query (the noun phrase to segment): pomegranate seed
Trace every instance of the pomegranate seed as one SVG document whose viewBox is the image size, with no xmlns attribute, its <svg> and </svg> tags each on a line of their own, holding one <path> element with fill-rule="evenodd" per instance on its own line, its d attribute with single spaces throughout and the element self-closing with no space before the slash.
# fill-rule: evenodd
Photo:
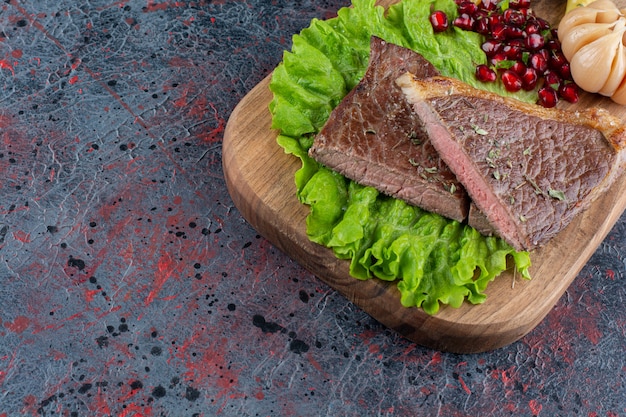
<svg viewBox="0 0 626 417">
<path fill-rule="evenodd" d="M 469 15 L 473 15 L 478 11 L 478 7 L 477 4 L 472 1 L 471 1 L 463 0 L 465 1 L 461 1 L 458 5 L 458 10 L 459 14 L 463 14 L 464 13 Z"/>
<path fill-rule="evenodd" d="M 507 36 L 506 35 L 507 27 L 505 24 L 501 23 L 496 23 L 491 27 L 492 37 L 493 39 L 498 40 L 505 40 Z"/>
<path fill-rule="evenodd" d="M 520 49 L 525 49 L 525 43 L 524 39 L 520 39 L 512 39 L 508 41 L 508 45 L 519 48 Z"/>
<path fill-rule="evenodd" d="M 562 52 L 558 51 L 552 51 L 549 56 L 549 67 L 553 69 L 558 70 L 566 63 L 567 63 L 567 60 Z"/>
<path fill-rule="evenodd" d="M 484 10 L 492 11 L 496 9 L 497 7 L 497 0 L 481 0 L 480 5 Z"/>
<path fill-rule="evenodd" d="M 539 78 L 537 72 L 532 68 L 526 68 L 523 74 L 521 74 L 522 84 L 522 88 L 527 91 L 533 90 L 536 86 Z"/>
<path fill-rule="evenodd" d="M 481 49 L 486 53 L 487 57 L 491 57 L 502 50 L 502 44 L 501 42 L 490 39 L 484 42 L 481 46 Z"/>
<path fill-rule="evenodd" d="M 506 90 L 510 92 L 515 92 L 519 91 L 522 87 L 522 82 L 521 78 L 518 74 L 511 70 L 505 70 L 502 74 L 501 79 Z"/>
<path fill-rule="evenodd" d="M 577 85 L 573 83 L 565 83 L 567 84 L 562 84 L 559 88 L 558 92 L 560 97 L 567 101 L 571 103 L 577 103 L 579 96 Z"/>
<path fill-rule="evenodd" d="M 522 49 L 517 46 L 513 45 L 505 45 L 502 50 L 502 51 L 506 56 L 509 60 L 520 60 L 522 57 L 523 53 Z"/>
<path fill-rule="evenodd" d="M 552 88 L 548 86 L 543 86 L 545 87 L 540 88 L 538 92 L 538 103 L 544 107 L 548 108 L 555 107 L 558 101 L 558 97 L 557 92 Z"/>
<path fill-rule="evenodd" d="M 529 35 L 528 36 L 525 41 L 526 47 L 530 50 L 538 50 L 544 47 L 545 41 L 543 36 L 537 33 L 533 33 Z"/>
<path fill-rule="evenodd" d="M 539 54 L 548 62 L 548 61 L 550 57 L 550 53 L 547 49 L 543 48 L 545 49 L 541 49 L 538 51 L 536 52 Z"/>
<path fill-rule="evenodd" d="M 512 39 L 521 38 L 524 36 L 524 32 L 521 28 L 509 25 L 506 28 L 505 32 L 507 39 Z"/>
<path fill-rule="evenodd" d="M 471 31 L 473 27 L 474 21 L 474 20 L 470 15 L 466 14 L 461 14 L 454 20 L 453 25 L 463 30 L 466 30 Z"/>
<path fill-rule="evenodd" d="M 481 64 L 476 67 L 475 75 L 478 80 L 482 82 L 492 82 L 496 80 L 496 72 L 484 64 Z"/>
<path fill-rule="evenodd" d="M 486 36 L 490 33 L 490 29 L 489 27 L 488 20 L 485 18 L 481 18 L 479 19 L 475 19 L 474 28 L 473 26 L 473 31 Z"/>
<path fill-rule="evenodd" d="M 500 67 L 502 62 L 507 60 L 507 58 L 505 54 L 501 52 L 499 52 L 492 56 L 490 60 L 489 60 L 492 65 L 498 68 Z"/>
<path fill-rule="evenodd" d="M 527 36 L 533 34 L 537 34 L 541 32 L 539 23 L 535 20 L 533 19 L 527 23 L 524 29 L 524 33 L 525 32 Z"/>
<path fill-rule="evenodd" d="M 484 19 L 488 21 L 489 23 L 489 19 L 490 15 L 489 12 L 481 9 L 478 9 L 475 13 L 471 14 L 470 14 L 475 20 Z"/>
<path fill-rule="evenodd" d="M 530 56 L 529 61 L 529 66 L 533 68 L 538 72 L 541 73 L 545 72 L 548 68 L 548 64 L 547 60 L 542 54 L 538 53 L 535 53 Z"/>
<path fill-rule="evenodd" d="M 545 30 L 550 29 L 550 24 L 545 19 L 538 17 L 536 17 L 536 20 L 541 30 Z M 555 30 L 557 29 L 553 29 L 551 30 Z"/>
<path fill-rule="evenodd" d="M 561 44 L 558 39 L 550 39 L 546 42 L 546 46 L 549 50 L 553 51 L 557 51 L 561 49 Z"/>
<path fill-rule="evenodd" d="M 570 65 L 568 62 L 565 62 L 558 70 L 559 73 L 564 80 L 572 80 Z"/>
<path fill-rule="evenodd" d="M 503 16 L 504 21 L 508 24 L 518 27 L 522 26 L 525 22 L 526 18 L 521 11 L 509 8 L 504 11 Z"/>
<path fill-rule="evenodd" d="M 434 32 L 438 33 L 446 30 L 449 26 L 448 22 L 448 18 L 445 12 L 439 10 L 435 10 L 437 11 L 432 12 L 430 16 L 430 22 L 432 26 Z"/>
<path fill-rule="evenodd" d="M 530 0 L 511 0 L 509 3 L 509 7 L 514 9 L 517 10 L 524 9 L 528 9 L 530 6 Z"/>
<path fill-rule="evenodd" d="M 521 76 L 526 72 L 527 68 L 521 61 L 516 61 L 511 65 L 510 69 L 516 73 Z"/>
<path fill-rule="evenodd" d="M 558 89 L 559 85 L 560 85 L 562 80 L 560 76 L 554 71 L 550 70 L 547 70 L 544 74 L 544 76 L 545 84 L 552 87 L 554 89 Z"/>
<path fill-rule="evenodd" d="M 491 31 L 497 25 L 502 24 L 504 23 L 501 15 L 496 14 L 492 14 L 487 16 L 490 29 Z"/>
</svg>

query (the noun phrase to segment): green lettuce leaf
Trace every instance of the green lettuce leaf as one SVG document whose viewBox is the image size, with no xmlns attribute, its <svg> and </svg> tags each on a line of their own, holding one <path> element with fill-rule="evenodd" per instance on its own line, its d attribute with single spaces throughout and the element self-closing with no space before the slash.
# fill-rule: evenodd
<svg viewBox="0 0 626 417">
<path fill-rule="evenodd" d="M 487 284 L 509 267 L 506 260 L 511 258 L 521 277 L 529 279 L 530 258 L 528 252 L 517 252 L 499 238 L 483 236 L 473 228 L 379 193 L 376 189 L 360 185 L 319 164 L 306 154 L 314 137 L 344 96 L 360 81 L 368 65 L 370 37 L 374 35 L 387 41 L 415 50 L 431 62 L 442 74 L 460 79 L 479 88 L 489 89 L 503 95 L 508 94 L 500 84 L 486 85 L 475 81 L 474 66 L 487 60 L 480 47 L 480 35 L 455 28 L 435 36 L 428 21 L 431 8 L 445 10 L 452 19 L 457 11 L 453 0 L 405 0 L 385 10 L 372 0 L 353 0 L 352 7 L 340 9 L 336 18 L 325 21 L 314 19 L 309 26 L 293 37 L 293 49 L 284 53 L 283 60 L 274 72 L 270 83 L 273 99 L 269 106 L 272 116 L 272 127 L 281 131 L 276 142 L 287 152 L 301 159 L 303 165 L 295 174 L 296 194 L 300 201 L 311 208 L 306 223 L 307 234 L 312 241 L 332 249 L 336 257 L 350 261 L 350 274 L 357 279 L 379 279 L 397 282 L 402 304 L 407 307 L 420 307 L 429 314 L 437 313 L 441 305 L 460 306 L 465 300 L 474 304 L 484 303 Z M 525 92 L 515 98 L 530 101 L 534 100 L 533 92 Z"/>
</svg>

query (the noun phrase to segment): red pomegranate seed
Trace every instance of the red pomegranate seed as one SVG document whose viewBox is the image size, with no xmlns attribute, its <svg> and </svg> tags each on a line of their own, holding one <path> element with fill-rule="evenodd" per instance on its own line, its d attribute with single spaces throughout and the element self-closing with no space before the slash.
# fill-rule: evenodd
<svg viewBox="0 0 626 417">
<path fill-rule="evenodd" d="M 518 27 L 510 25 L 507 25 L 505 32 L 506 38 L 508 39 L 512 39 L 521 38 L 525 35 L 522 29 Z"/>
<path fill-rule="evenodd" d="M 539 78 L 537 72 L 532 68 L 527 68 L 522 75 L 521 73 L 522 83 L 522 88 L 527 91 L 533 90 L 536 86 Z"/>
<path fill-rule="evenodd" d="M 552 70 L 549 70 L 545 71 L 544 76 L 545 84 L 552 87 L 554 89 L 558 89 L 559 85 L 560 85 L 562 80 L 559 74 Z"/>
<path fill-rule="evenodd" d="M 523 49 L 515 45 L 506 45 L 502 48 L 502 52 L 506 55 L 507 59 L 512 60 L 521 60 L 523 55 Z"/>
<path fill-rule="evenodd" d="M 464 13 L 460 15 L 454 20 L 453 25 L 461 29 L 471 31 L 473 28 L 474 23 L 474 19 L 469 15 Z"/>
<path fill-rule="evenodd" d="M 507 61 L 507 58 L 505 54 L 501 52 L 495 54 L 490 58 L 489 62 L 495 67 L 500 68 L 503 61 Z"/>
<path fill-rule="evenodd" d="M 510 69 L 516 73 L 521 76 L 526 72 L 527 68 L 522 61 L 516 61 L 511 65 Z"/>
<path fill-rule="evenodd" d="M 525 40 L 526 47 L 530 50 L 538 50 L 544 47 L 545 42 L 544 38 L 541 34 L 535 33 L 531 33 L 533 34 L 528 35 Z"/>
<path fill-rule="evenodd" d="M 561 45 L 558 39 L 550 39 L 546 42 L 546 46 L 549 50 L 553 51 L 557 51 L 561 49 Z"/>
<path fill-rule="evenodd" d="M 481 0 L 480 5 L 483 9 L 490 11 L 495 10 L 497 7 L 498 0 Z"/>
<path fill-rule="evenodd" d="M 497 53 L 501 51 L 502 47 L 503 44 L 499 41 L 494 41 L 496 40 L 489 39 L 484 42 L 481 46 L 481 48 L 486 55 L 489 58 L 493 56 Z"/>
<path fill-rule="evenodd" d="M 509 3 L 509 7 L 517 10 L 524 9 L 528 9 L 530 6 L 530 0 L 511 0 Z"/>
<path fill-rule="evenodd" d="M 523 49 L 525 48 L 525 44 L 524 39 L 520 39 L 522 38 L 518 39 L 511 39 L 507 41 L 508 45 L 513 46 L 518 48 Z"/>
<path fill-rule="evenodd" d="M 557 70 L 559 70 L 563 65 L 567 63 L 567 60 L 562 52 L 558 51 L 550 51 L 548 63 L 550 68 Z"/>
<path fill-rule="evenodd" d="M 429 18 L 434 32 L 438 33 L 446 30 L 449 26 L 448 19 L 446 13 L 440 10 L 435 10 L 437 11 L 432 12 Z"/>
<path fill-rule="evenodd" d="M 464 13 L 469 15 L 473 15 L 478 11 L 478 7 L 477 4 L 472 1 L 471 1 L 463 0 L 465 1 L 461 1 L 458 5 L 458 10 L 459 14 L 463 14 Z"/>
<path fill-rule="evenodd" d="M 475 75 L 478 80 L 482 82 L 492 82 L 496 80 L 497 76 L 495 71 L 486 65 L 485 64 L 481 64 L 477 66 L 475 71 Z"/>
<path fill-rule="evenodd" d="M 475 32 L 485 36 L 489 35 L 490 31 L 490 30 L 487 18 L 481 18 L 479 19 L 475 19 L 473 30 Z"/>
<path fill-rule="evenodd" d="M 495 23 L 491 28 L 491 34 L 493 39 L 498 40 L 505 40 L 507 37 L 507 27 L 505 24 L 501 23 Z"/>
<path fill-rule="evenodd" d="M 501 74 L 501 79 L 506 90 L 510 92 L 515 92 L 519 91 L 522 87 L 522 82 L 521 78 L 518 74 L 511 70 L 506 70 Z"/>
<path fill-rule="evenodd" d="M 524 29 L 524 31 L 527 35 L 536 34 L 540 33 L 540 25 L 534 20 L 527 23 Z"/>
<path fill-rule="evenodd" d="M 572 80 L 570 65 L 568 62 L 565 62 L 558 70 L 559 73 L 564 80 Z"/>
<path fill-rule="evenodd" d="M 544 107 L 548 108 L 555 107 L 558 101 L 557 91 L 552 88 L 553 87 L 545 86 L 540 88 L 538 92 L 538 103 Z"/>
<path fill-rule="evenodd" d="M 548 63 L 546 58 L 540 53 L 535 53 L 530 56 L 529 61 L 529 66 L 533 68 L 540 73 L 541 73 L 545 72 L 548 68 Z"/>
<path fill-rule="evenodd" d="M 521 27 L 525 23 L 526 19 L 523 13 L 518 10 L 513 9 L 508 7 L 503 13 L 503 18 L 506 23 L 517 27 Z"/>
<path fill-rule="evenodd" d="M 487 17 L 490 29 L 491 31 L 497 25 L 502 24 L 504 23 L 501 15 L 495 14 L 491 14 Z"/>
<path fill-rule="evenodd" d="M 560 86 L 558 92 L 560 97 L 567 101 L 571 103 L 577 103 L 579 96 L 577 85 L 573 83 L 565 83 Z"/>
<path fill-rule="evenodd" d="M 541 30 L 545 30 L 550 29 L 550 25 L 549 22 L 542 18 L 538 17 L 536 17 L 536 20 Z M 556 38 L 558 37 L 554 36 L 552 37 Z M 555 30 L 557 29 L 553 29 L 551 30 Z"/>
</svg>

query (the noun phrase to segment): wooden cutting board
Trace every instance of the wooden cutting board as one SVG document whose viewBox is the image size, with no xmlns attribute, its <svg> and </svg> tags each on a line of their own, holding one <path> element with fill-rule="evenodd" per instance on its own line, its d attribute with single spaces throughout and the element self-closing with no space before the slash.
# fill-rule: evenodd
<svg viewBox="0 0 626 417">
<path fill-rule="evenodd" d="M 479 305 L 465 303 L 459 308 L 443 307 L 437 315 L 429 316 L 420 309 L 402 307 L 396 284 L 375 279 L 361 281 L 349 276 L 348 261 L 336 259 L 331 250 L 311 242 L 306 235 L 305 224 L 308 207 L 300 204 L 295 195 L 294 172 L 302 166 L 296 157 L 285 154 L 276 142 L 277 132 L 271 129 L 271 116 L 267 108 L 272 98 L 268 77 L 249 92 L 233 111 L 226 128 L 223 143 L 223 167 L 228 191 L 243 216 L 254 228 L 277 247 L 383 324 L 418 344 L 445 351 L 464 353 L 482 352 L 498 348 L 518 340 L 534 328 L 549 312 L 574 279 L 626 208 L 626 176 L 622 176 L 616 184 L 545 247 L 532 253 L 531 281 L 524 280 L 510 272 L 504 273 L 488 286 L 486 303 Z M 565 3 L 544 0 L 532 3 L 538 14 L 552 22 L 558 22 L 565 9 Z M 583 95 L 576 107 L 603 106 L 624 119 L 626 108 L 594 95 Z"/>
</svg>

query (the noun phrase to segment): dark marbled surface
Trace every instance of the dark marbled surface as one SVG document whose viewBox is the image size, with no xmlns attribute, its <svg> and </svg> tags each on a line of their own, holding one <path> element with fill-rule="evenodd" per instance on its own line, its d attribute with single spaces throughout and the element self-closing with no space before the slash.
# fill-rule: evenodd
<svg viewBox="0 0 626 417">
<path fill-rule="evenodd" d="M 221 142 L 229 114 L 246 93 L 272 70 L 291 43 L 291 37 L 315 17 L 330 18 L 348 1 L 160 1 L 10 0 L 0 6 L 0 360 L 0 416 L 394 416 L 626 416 L 625 216 L 617 225 L 546 319 L 524 339 L 497 351 L 474 355 L 447 354 L 417 346 L 388 330 L 274 248 L 243 220 L 226 191 L 221 165 Z"/>
</svg>

